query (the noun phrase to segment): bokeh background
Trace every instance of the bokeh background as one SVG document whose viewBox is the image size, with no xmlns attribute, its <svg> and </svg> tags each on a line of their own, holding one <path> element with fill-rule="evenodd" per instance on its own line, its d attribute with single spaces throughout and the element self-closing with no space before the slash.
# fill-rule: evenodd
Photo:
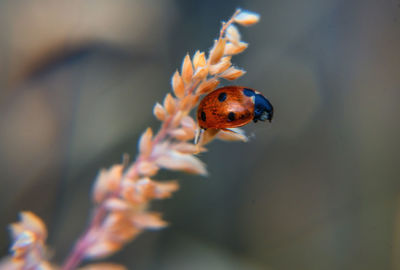
<svg viewBox="0 0 400 270">
<path fill-rule="evenodd" d="M 123 152 L 135 156 L 137 138 L 148 125 L 156 129 L 158 124 L 152 115 L 152 106 L 170 90 L 170 77 L 188 51 L 193 54 L 196 49 L 208 50 L 217 34 L 221 21 L 229 17 L 238 6 L 261 14 L 261 23 L 248 29 L 241 28 L 243 39 L 250 43 L 250 48 L 233 62 L 249 72 L 236 83 L 259 89 L 271 100 L 276 110 L 274 123 L 250 125 L 246 128 L 251 137 L 250 143 L 213 142 L 201 159 L 207 163 L 210 176 L 206 178 L 184 174 L 164 173 L 159 178 L 180 178 L 181 190 L 171 199 L 155 203 L 153 209 L 161 211 L 172 226 L 159 232 L 146 232 L 120 252 L 106 260 L 124 264 L 130 269 L 275 269 L 279 270 L 294 269 L 400 269 L 400 0 L 299 0 L 214 1 L 156 0 L 21 1 L 1 0 L 0 8 L 0 252 L 6 256 L 9 243 L 7 224 L 16 220 L 19 210 L 32 210 L 44 219 L 49 229 L 48 243 L 54 250 L 54 262 L 61 262 L 86 224 L 90 207 L 90 187 L 99 169 L 120 162 Z"/>
</svg>

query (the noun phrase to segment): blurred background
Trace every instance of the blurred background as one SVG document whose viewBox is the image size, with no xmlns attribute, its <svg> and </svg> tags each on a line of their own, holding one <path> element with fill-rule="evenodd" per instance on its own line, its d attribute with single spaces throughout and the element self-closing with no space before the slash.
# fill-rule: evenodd
<svg viewBox="0 0 400 270">
<path fill-rule="evenodd" d="M 99 169 L 120 162 L 123 152 L 135 156 L 137 138 L 148 125 L 157 130 L 158 124 L 152 114 L 152 106 L 170 90 L 170 78 L 187 52 L 193 54 L 196 49 L 208 50 L 217 34 L 222 20 L 229 18 L 238 6 L 261 14 L 260 23 L 248 29 L 241 28 L 243 39 L 251 44 L 249 49 L 232 61 L 249 72 L 236 83 L 258 89 L 268 97 L 275 107 L 275 118 L 272 124 L 261 123 L 245 127 L 252 138 L 248 143 L 213 142 L 201 158 L 208 166 L 210 176 L 206 178 L 176 173 L 163 173 L 158 179 L 180 178 L 181 190 L 171 199 L 154 203 L 153 209 L 161 211 L 172 226 L 158 232 L 146 232 L 120 252 L 106 260 L 124 264 L 130 269 L 255 269 L 316 269 L 400 269 L 400 26 L 400 0 L 300 0 L 212 1 L 156 0 L 23 1 L 1 0 L 0 6 L 0 248 L 2 256 L 7 254 L 9 243 L 7 224 L 17 220 L 17 212 L 30 209 L 44 219 L 49 229 L 48 243 L 54 251 L 53 262 L 61 262 L 86 224 L 91 203 L 89 196 L 92 182 Z"/>
</svg>

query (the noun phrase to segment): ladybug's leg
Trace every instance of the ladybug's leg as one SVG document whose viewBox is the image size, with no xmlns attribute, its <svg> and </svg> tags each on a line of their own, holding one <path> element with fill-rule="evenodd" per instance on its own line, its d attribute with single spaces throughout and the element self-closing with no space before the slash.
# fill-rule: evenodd
<svg viewBox="0 0 400 270">
<path fill-rule="evenodd" d="M 194 142 L 194 144 L 196 144 L 197 145 L 202 139 L 205 129 L 204 129 L 200 127 L 198 127 L 196 131 Z"/>
</svg>

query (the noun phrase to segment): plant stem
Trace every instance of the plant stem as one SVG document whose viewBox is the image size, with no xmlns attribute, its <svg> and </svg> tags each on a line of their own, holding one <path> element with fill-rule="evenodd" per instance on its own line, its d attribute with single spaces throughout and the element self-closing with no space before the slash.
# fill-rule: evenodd
<svg viewBox="0 0 400 270">
<path fill-rule="evenodd" d="M 100 226 L 103 220 L 106 215 L 106 209 L 100 205 L 100 206 L 96 207 L 90 224 L 85 233 L 78 239 L 73 248 L 72 251 L 66 259 L 61 269 L 62 270 L 72 270 L 76 268 L 83 260 L 87 249 L 92 243 L 93 239 L 93 235 Z"/>
</svg>

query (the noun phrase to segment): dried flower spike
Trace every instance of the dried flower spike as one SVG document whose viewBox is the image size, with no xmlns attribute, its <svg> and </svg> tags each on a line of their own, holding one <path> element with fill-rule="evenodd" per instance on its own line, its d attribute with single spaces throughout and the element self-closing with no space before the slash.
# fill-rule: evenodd
<svg viewBox="0 0 400 270">
<path fill-rule="evenodd" d="M 258 14 L 237 10 L 231 18 L 221 26 L 219 35 L 207 57 L 204 52 L 196 51 L 192 60 L 188 53 L 184 58 L 180 71 L 174 73 L 171 80 L 172 93 L 167 93 L 162 104 L 156 103 L 153 109 L 153 114 L 162 124 L 155 134 L 149 127 L 141 136 L 138 143 L 138 154 L 135 161 L 130 164 L 117 164 L 108 169 L 101 170 L 95 181 L 93 188 L 93 197 L 94 207 L 88 227 L 77 242 L 61 267 L 55 267 L 46 261 L 45 243 L 47 232 L 43 222 L 30 212 L 22 212 L 20 222 L 10 225 L 14 241 L 12 248 L 14 259 L 5 261 L 6 269 L 53 269 L 70 270 L 75 269 L 86 259 L 94 260 L 108 256 L 116 252 L 146 229 L 160 229 L 168 225 L 162 218 L 160 214 L 149 211 L 149 206 L 153 200 L 169 198 L 180 187 L 176 181 L 155 181 L 152 177 L 156 175 L 160 169 L 164 169 L 187 172 L 205 176 L 207 172 L 205 164 L 193 154 L 208 151 L 203 145 L 216 138 L 227 140 L 246 140 L 245 135 L 238 130 L 232 133 L 211 128 L 206 131 L 198 129 L 198 125 L 189 114 L 197 105 L 201 95 L 211 93 L 219 84 L 221 78 L 233 80 L 244 74 L 244 70 L 233 68 L 230 57 L 247 49 L 247 43 L 241 41 L 240 31 L 232 24 L 250 25 L 258 21 Z M 112 264 L 102 263 L 100 264 L 90 264 L 81 269 L 108 269 L 123 270 L 122 266 Z M 190 142 L 195 136 L 197 131 L 205 134 L 201 139 L 201 144 L 196 145 Z"/>
</svg>

